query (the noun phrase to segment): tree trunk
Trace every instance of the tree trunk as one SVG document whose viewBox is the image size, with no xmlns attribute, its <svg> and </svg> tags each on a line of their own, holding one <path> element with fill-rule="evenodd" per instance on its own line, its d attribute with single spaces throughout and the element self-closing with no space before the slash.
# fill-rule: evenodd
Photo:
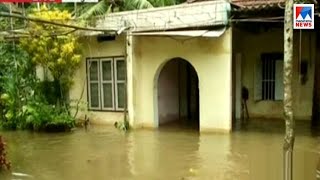
<svg viewBox="0 0 320 180">
<path fill-rule="evenodd" d="M 284 108 L 285 128 L 286 126 L 285 133 L 284 144 L 283 148 L 284 156 L 284 180 L 292 180 L 293 155 L 294 139 L 294 122 L 293 118 L 292 97 L 292 82 L 293 60 L 293 0 L 287 0 L 285 10 L 284 33 L 284 79 Z"/>
</svg>

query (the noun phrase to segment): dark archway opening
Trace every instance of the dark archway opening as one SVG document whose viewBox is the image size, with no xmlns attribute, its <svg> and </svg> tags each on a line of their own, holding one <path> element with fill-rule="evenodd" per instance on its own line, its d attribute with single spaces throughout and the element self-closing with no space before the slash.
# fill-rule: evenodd
<svg viewBox="0 0 320 180">
<path fill-rule="evenodd" d="M 159 75 L 158 82 L 158 110 L 159 126 L 162 127 L 166 126 L 183 127 L 195 129 L 199 130 L 199 82 L 198 77 L 196 71 L 192 65 L 187 61 L 180 58 L 174 58 L 167 62 L 161 70 Z"/>
</svg>

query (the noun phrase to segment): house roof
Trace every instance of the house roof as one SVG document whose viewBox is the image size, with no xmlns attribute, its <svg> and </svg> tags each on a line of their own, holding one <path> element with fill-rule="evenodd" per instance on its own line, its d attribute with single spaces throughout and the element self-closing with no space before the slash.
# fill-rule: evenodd
<svg viewBox="0 0 320 180">
<path fill-rule="evenodd" d="M 256 11 L 261 10 L 280 9 L 284 9 L 285 5 L 285 0 L 234 0 L 232 1 L 233 7 L 233 11 L 242 11 L 240 12 L 247 11 Z"/>
<path fill-rule="evenodd" d="M 262 5 L 275 4 L 283 2 L 285 2 L 285 0 L 232 0 L 232 3 L 240 6 L 252 6 L 250 7 L 255 6 Z"/>
<path fill-rule="evenodd" d="M 260 10 L 277 9 L 284 9 L 286 0 L 232 0 L 231 3 L 233 6 L 235 11 L 256 11 Z M 315 4 L 315 10 L 318 11 L 319 7 L 319 0 L 306 0 L 305 3 Z"/>
<path fill-rule="evenodd" d="M 234 12 L 238 12 L 255 11 L 261 10 L 278 9 L 284 9 L 285 4 L 285 0 L 229 0 L 229 1 L 231 5 L 233 13 Z M 207 1 L 216 1 L 214 0 L 187 0 L 186 3 L 195 3 Z"/>
<path fill-rule="evenodd" d="M 118 30 L 125 27 L 130 27 L 132 32 L 151 31 L 160 31 L 176 29 L 191 28 L 209 27 L 216 26 L 226 26 L 228 23 L 228 14 L 230 10 L 230 5 L 227 1 L 223 0 L 214 0 L 216 1 L 211 1 L 188 4 L 182 4 L 173 6 L 130 11 L 115 13 L 111 13 L 107 15 L 97 18 L 97 27 L 107 29 L 113 29 Z"/>
</svg>

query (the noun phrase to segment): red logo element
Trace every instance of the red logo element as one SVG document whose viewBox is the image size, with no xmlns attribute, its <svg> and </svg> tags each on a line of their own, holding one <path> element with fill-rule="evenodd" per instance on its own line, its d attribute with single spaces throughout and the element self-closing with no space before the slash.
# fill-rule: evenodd
<svg viewBox="0 0 320 180">
<path fill-rule="evenodd" d="M 297 19 L 300 14 L 303 8 L 304 7 L 301 7 L 297 6 L 296 9 L 296 14 L 295 15 Z"/>
</svg>

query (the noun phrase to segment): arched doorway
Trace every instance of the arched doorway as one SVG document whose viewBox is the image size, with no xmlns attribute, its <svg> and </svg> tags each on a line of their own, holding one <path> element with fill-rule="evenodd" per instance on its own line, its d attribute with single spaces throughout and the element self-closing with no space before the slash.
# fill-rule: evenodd
<svg viewBox="0 0 320 180">
<path fill-rule="evenodd" d="M 196 70 L 194 68 L 189 62 L 183 59 L 179 58 L 175 58 L 170 60 L 162 67 L 158 76 L 157 82 L 157 103 L 158 111 L 157 115 L 159 126 L 181 126 L 199 130 L 199 89 L 198 87 L 199 81 Z"/>
</svg>

